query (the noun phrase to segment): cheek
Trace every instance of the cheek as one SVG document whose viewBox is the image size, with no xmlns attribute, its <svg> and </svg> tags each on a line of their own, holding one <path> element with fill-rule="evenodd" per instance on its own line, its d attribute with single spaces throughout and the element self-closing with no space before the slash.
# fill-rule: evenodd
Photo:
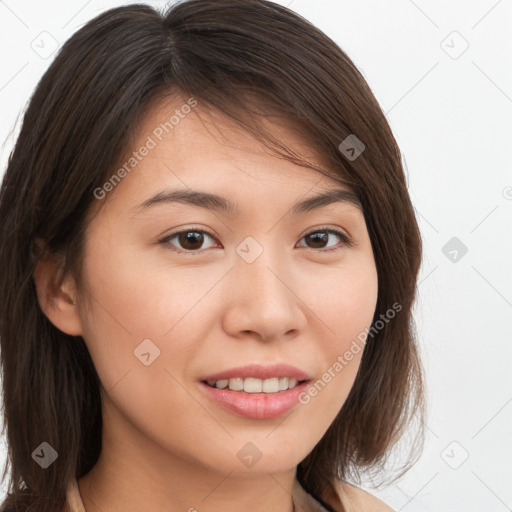
<svg viewBox="0 0 512 512">
<path fill-rule="evenodd" d="M 375 311 L 378 293 L 378 280 L 377 273 L 373 259 L 368 257 L 362 258 L 356 264 L 348 265 L 343 269 L 331 273 L 331 278 L 317 281 L 315 287 L 305 291 L 310 299 L 311 308 L 324 325 L 326 336 L 322 337 L 325 351 L 333 362 L 337 355 L 348 349 L 354 339 L 362 339 L 362 334 L 370 327 Z M 324 285 L 320 294 L 319 288 L 320 284 Z"/>
<path fill-rule="evenodd" d="M 332 422 L 344 403 L 352 387 L 360 365 L 366 334 L 371 326 L 375 311 L 378 292 L 378 279 L 375 266 L 372 259 L 353 266 L 346 270 L 336 273 L 336 279 L 331 281 L 322 294 L 309 292 L 309 297 L 316 297 L 316 301 L 311 309 L 316 313 L 325 327 L 323 336 L 319 338 L 318 347 L 322 354 L 322 367 L 321 374 L 300 398 L 301 403 L 314 414 L 321 418 L 326 427 Z"/>
<path fill-rule="evenodd" d="M 208 323 L 217 310 L 213 294 L 207 294 L 219 280 L 218 272 L 200 273 L 192 267 L 181 269 L 162 262 L 162 258 L 143 258 L 133 248 L 123 247 L 113 242 L 107 243 L 98 235 L 101 242 L 87 253 L 83 275 L 92 308 L 82 316 L 83 335 L 101 381 L 107 392 L 112 389 L 125 389 L 125 393 L 118 396 L 119 401 L 127 400 L 126 408 L 133 407 L 134 403 L 148 404 L 149 410 L 141 409 L 141 419 L 150 413 L 152 402 L 155 410 L 163 411 L 187 405 L 187 395 L 179 395 L 180 386 L 172 377 L 183 383 L 190 364 L 207 332 Z M 155 394 L 155 390 L 165 390 L 165 402 L 169 407 L 154 406 L 159 399 Z M 170 419 L 165 414 L 162 420 L 164 425 Z"/>
<path fill-rule="evenodd" d="M 184 457 L 194 450 L 194 441 L 183 443 L 183 432 L 189 432 L 195 440 L 207 425 L 219 437 L 223 429 L 217 429 L 202 407 L 192 399 L 190 393 L 184 386 L 184 375 L 188 362 L 193 355 L 193 331 L 187 314 L 212 285 L 215 278 L 194 287 L 187 286 L 185 275 L 173 270 L 173 279 L 163 280 L 164 270 L 156 264 L 145 264 L 129 254 L 98 247 L 96 253 L 90 253 L 84 272 L 84 277 L 91 301 L 91 310 L 83 313 L 84 337 L 100 380 L 107 393 L 104 422 L 111 421 L 122 437 L 127 420 L 159 445 L 166 446 Z M 151 445 L 145 445 L 145 449 L 152 449 Z"/>
<path fill-rule="evenodd" d="M 172 318 L 163 316 L 158 309 L 158 296 L 151 281 L 149 269 L 143 265 L 133 253 L 110 238 L 103 232 L 95 232 L 91 230 L 91 236 L 98 242 L 87 246 L 83 275 L 86 293 L 91 308 L 85 308 L 82 315 L 83 335 L 103 386 L 107 391 L 115 385 L 128 374 L 135 375 L 144 366 L 141 360 L 141 354 L 134 353 L 144 340 L 155 340 L 155 347 L 146 346 L 154 359 L 160 341 L 157 341 L 164 329 L 169 329 Z"/>
<path fill-rule="evenodd" d="M 110 340 L 129 337 L 132 343 L 140 342 L 146 338 L 163 338 L 173 327 L 200 298 L 209 283 L 202 285 L 190 282 L 190 274 L 168 266 L 162 269 L 162 262 L 144 256 L 144 252 L 139 249 L 118 244 L 113 241 L 109 244 L 106 238 L 93 233 L 100 242 L 94 249 L 89 251 L 84 271 L 84 277 L 94 308 L 94 314 L 85 320 L 98 337 L 106 337 Z M 117 337 L 112 335 L 117 332 Z"/>
</svg>

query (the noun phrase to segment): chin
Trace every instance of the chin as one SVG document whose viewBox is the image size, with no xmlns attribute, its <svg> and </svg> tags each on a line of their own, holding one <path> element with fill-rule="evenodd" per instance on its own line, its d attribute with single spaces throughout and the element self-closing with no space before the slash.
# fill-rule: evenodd
<svg viewBox="0 0 512 512">
<path fill-rule="evenodd" d="M 294 469 L 308 454 L 314 446 L 314 443 L 308 448 L 295 444 L 288 444 L 274 432 L 269 437 L 275 436 L 274 441 L 269 438 L 254 436 L 246 436 L 242 439 L 232 439 L 228 450 L 219 455 L 218 461 L 214 469 L 223 473 L 231 472 L 241 475 L 253 476 L 286 472 Z M 208 460 L 208 466 L 212 463 L 213 457 Z M 271 430 L 263 435 L 268 436 Z"/>
</svg>

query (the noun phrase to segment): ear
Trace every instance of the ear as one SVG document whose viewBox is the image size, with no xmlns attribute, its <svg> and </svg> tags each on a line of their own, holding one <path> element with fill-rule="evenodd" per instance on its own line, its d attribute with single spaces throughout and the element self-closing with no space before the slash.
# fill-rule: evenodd
<svg viewBox="0 0 512 512">
<path fill-rule="evenodd" d="M 67 334 L 77 336 L 82 335 L 82 324 L 77 305 L 76 285 L 74 279 L 70 276 L 66 277 L 59 283 L 61 264 L 58 257 L 45 254 L 38 260 L 33 276 L 41 309 L 48 318 L 58 329 Z"/>
</svg>

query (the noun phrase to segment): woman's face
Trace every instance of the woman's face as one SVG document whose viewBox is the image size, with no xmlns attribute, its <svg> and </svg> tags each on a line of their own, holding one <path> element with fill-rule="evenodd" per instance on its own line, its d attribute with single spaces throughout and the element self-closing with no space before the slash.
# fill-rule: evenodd
<svg viewBox="0 0 512 512">
<path fill-rule="evenodd" d="M 90 306 L 79 310 L 81 329 L 103 387 L 104 429 L 115 434 L 109 439 L 110 450 L 136 450 L 143 445 L 155 462 L 176 458 L 219 472 L 258 473 L 283 471 L 295 467 L 316 445 L 339 412 L 353 384 L 363 351 L 353 349 L 355 341 L 372 322 L 377 298 L 377 275 L 371 244 L 361 209 L 345 199 L 300 209 L 295 206 L 322 193 L 345 188 L 321 174 L 278 158 L 223 116 L 208 117 L 200 105 L 184 109 L 187 100 L 172 98 L 151 111 L 143 120 L 125 177 L 101 200 L 105 202 L 86 232 L 83 283 Z M 321 166 L 321 155 L 314 154 L 292 128 L 281 120 L 268 118 L 268 126 L 279 139 Z M 208 193 L 222 198 L 216 202 L 202 199 L 171 201 L 167 195 L 177 193 Z M 296 390 L 276 391 L 296 372 L 310 381 Z M 228 389 L 214 388 L 204 382 L 210 376 L 222 388 L 229 376 Z M 268 390 L 268 394 L 229 390 L 243 384 L 248 391 Z M 163 125 L 178 109 L 177 125 Z M 306 391 L 321 379 L 314 397 Z M 237 213 L 216 206 L 231 203 Z M 296 369 L 275 368 L 271 365 L 288 365 Z M 256 364 L 245 372 L 236 368 Z M 351 351 L 351 361 L 343 355 Z M 159 450 L 148 451 L 149 444 Z"/>
</svg>

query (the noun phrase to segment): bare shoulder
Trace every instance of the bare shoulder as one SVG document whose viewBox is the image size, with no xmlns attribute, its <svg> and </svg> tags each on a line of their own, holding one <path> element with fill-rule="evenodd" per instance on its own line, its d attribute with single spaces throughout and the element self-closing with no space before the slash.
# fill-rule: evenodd
<svg viewBox="0 0 512 512">
<path fill-rule="evenodd" d="M 364 490 L 354 485 L 347 482 L 339 482 L 337 485 L 338 494 L 343 503 L 348 505 L 348 512 L 397 512 L 381 500 Z"/>
</svg>

